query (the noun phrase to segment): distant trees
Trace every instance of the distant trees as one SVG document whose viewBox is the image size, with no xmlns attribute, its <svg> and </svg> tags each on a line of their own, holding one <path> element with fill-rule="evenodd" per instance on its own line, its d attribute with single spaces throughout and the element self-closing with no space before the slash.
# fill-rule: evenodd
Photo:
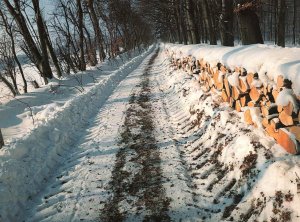
<svg viewBox="0 0 300 222">
<path fill-rule="evenodd" d="M 54 4 L 56 9 L 46 21 L 39 0 L 2 0 L 0 4 L 0 80 L 9 88 L 13 95 L 19 94 L 18 74 L 22 78 L 23 92 L 27 93 L 27 81 L 21 64 L 18 57 L 16 48 L 21 49 L 36 67 L 44 81 L 46 85 L 49 79 L 55 76 L 60 77 L 64 74 L 76 73 L 78 71 L 84 71 L 87 65 L 95 66 L 106 58 L 112 59 L 122 51 L 127 51 L 148 45 L 153 41 L 153 33 L 151 28 L 142 15 L 138 13 L 138 9 L 139 5 L 129 0 L 57 0 Z"/>
<path fill-rule="evenodd" d="M 142 4 L 144 14 L 156 25 L 154 26 L 162 39 L 167 41 L 183 43 L 184 44 L 194 44 L 203 42 L 206 43 L 208 42 L 212 45 L 216 45 L 221 31 L 224 38 L 224 40 L 234 33 L 229 34 L 231 31 L 233 22 L 233 6 L 229 4 L 232 0 L 223 2 L 224 13 L 222 15 L 222 1 L 218 0 L 165 0 L 161 1 L 155 0 L 154 1 L 139 0 Z M 229 19 L 230 24 L 227 24 L 227 19 Z M 153 12 L 155 12 L 155 16 L 153 16 Z M 230 13 L 230 6 L 232 12 Z"/>
<path fill-rule="evenodd" d="M 197 16 L 194 9 L 195 7 L 194 1 L 192 0 L 186 0 L 186 9 L 188 25 L 190 34 L 190 38 L 189 42 L 190 42 L 193 44 L 200 43 L 199 32 L 198 28 L 197 27 L 197 23 L 196 16 Z"/>
<path fill-rule="evenodd" d="M 263 43 L 264 41 L 271 41 L 280 46 L 285 46 L 287 42 L 295 44 L 300 43 L 300 3 L 295 0 L 163 0 L 66 0 L 57 0 L 55 4 L 56 9 L 46 21 L 39 0 L 2 0 L 0 4 L 0 29 L 2 37 L 0 43 L 0 59 L 3 59 L 0 81 L 5 82 L 15 96 L 20 92 L 20 86 L 17 82 L 19 75 L 22 80 L 23 92 L 27 92 L 27 83 L 25 75 L 17 55 L 17 50 L 22 49 L 40 73 L 47 85 L 48 79 L 85 70 L 87 65 L 95 66 L 106 58 L 110 59 L 115 57 L 122 51 L 129 51 L 151 43 L 157 38 L 170 42 L 176 42 L 186 44 L 208 43 L 214 45 L 220 41 L 223 46 L 233 46 L 235 39 L 243 44 Z"/>
<path fill-rule="evenodd" d="M 263 0 L 261 6 L 260 10 L 258 12 L 260 19 L 260 23 L 263 35 L 265 41 L 275 42 L 276 44 L 284 47 L 287 43 L 292 44 L 300 44 L 300 17 L 299 15 L 300 5 L 298 0 Z"/>
<path fill-rule="evenodd" d="M 85 70 L 85 64 L 96 65 L 98 62 L 96 55 L 96 49 L 98 49 L 98 55 L 99 61 L 103 61 L 107 57 L 112 58 L 118 54 L 121 47 L 126 51 L 139 47 L 142 44 L 149 44 L 152 40 L 152 32 L 141 16 L 134 9 L 130 1 L 116 0 L 105 0 L 101 1 L 95 0 L 76 0 L 75 2 L 71 0 L 59 0 L 56 11 L 51 22 L 51 27 L 56 33 L 56 44 L 59 57 L 63 65 L 64 71 L 68 73 L 71 71 L 76 72 L 79 70 Z"/>
<path fill-rule="evenodd" d="M 235 40 L 239 41 L 243 44 L 263 43 L 265 41 L 271 41 L 280 46 L 284 47 L 287 42 L 295 44 L 300 42 L 300 12 L 300 5 L 299 1 L 293 0 L 200 0 L 155 0 L 151 1 L 141 0 L 137 0 L 143 5 L 143 13 L 147 16 L 148 20 L 152 20 L 159 35 L 164 41 L 176 42 L 186 44 L 205 43 L 216 44 L 219 39 L 222 45 L 228 46 L 232 46 Z"/>
<path fill-rule="evenodd" d="M 78 19 L 77 22 L 79 34 L 79 49 L 80 53 L 79 66 L 79 70 L 82 71 L 86 70 L 85 54 L 84 43 L 84 27 L 83 16 L 83 12 L 81 2 L 81 0 L 76 0 L 76 4 L 77 12 Z"/>
</svg>

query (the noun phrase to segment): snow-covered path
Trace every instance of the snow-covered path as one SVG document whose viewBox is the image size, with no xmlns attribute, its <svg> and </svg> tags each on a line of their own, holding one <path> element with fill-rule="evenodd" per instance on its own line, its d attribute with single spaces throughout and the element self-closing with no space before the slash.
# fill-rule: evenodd
<svg viewBox="0 0 300 222">
<path fill-rule="evenodd" d="M 91 119 L 90 124 L 87 129 L 83 129 L 80 142 L 72 148 L 73 153 L 69 153 L 66 158 L 62 167 L 59 168 L 50 180 L 46 188 L 34 201 L 35 206 L 32 212 L 32 206 L 28 206 L 28 221 L 79 221 L 83 219 L 89 221 L 93 221 L 100 217 L 100 209 L 110 196 L 110 192 L 108 188 L 112 173 L 115 163 L 116 155 L 120 149 L 119 139 L 121 127 L 124 122 L 125 112 L 133 90 L 140 81 L 141 76 L 144 72 L 151 55 L 149 55 L 138 68 L 128 75 L 126 79 L 122 81 L 109 98 L 94 119 Z"/>
<path fill-rule="evenodd" d="M 197 218 L 199 210 L 192 206 L 193 200 L 192 195 L 187 183 L 186 171 L 172 127 L 164 99 L 164 94 L 161 90 L 159 80 L 161 73 L 165 71 L 162 62 L 162 54 L 157 51 L 146 58 L 138 68 L 126 77 L 117 87 L 96 116 L 82 132 L 80 142 L 71 149 L 70 153 L 66 153 L 64 163 L 48 180 L 45 189 L 27 205 L 27 221 L 144 221 L 166 221 L 183 219 L 188 217 Z M 161 58 L 157 59 L 158 54 Z"/>
</svg>

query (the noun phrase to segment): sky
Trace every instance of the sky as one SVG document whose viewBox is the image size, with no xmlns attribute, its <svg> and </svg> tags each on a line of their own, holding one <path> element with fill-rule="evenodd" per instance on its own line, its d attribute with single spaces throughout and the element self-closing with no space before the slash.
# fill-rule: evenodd
<svg viewBox="0 0 300 222">
<path fill-rule="evenodd" d="M 46 17 L 44 18 L 49 18 L 51 13 L 54 11 L 57 0 L 40 0 L 40 6 L 43 12 L 43 15 Z"/>
</svg>

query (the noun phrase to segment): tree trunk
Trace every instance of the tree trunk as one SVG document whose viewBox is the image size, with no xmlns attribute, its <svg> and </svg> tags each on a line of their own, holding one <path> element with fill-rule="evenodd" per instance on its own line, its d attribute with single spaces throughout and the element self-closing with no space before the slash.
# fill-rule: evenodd
<svg viewBox="0 0 300 222">
<path fill-rule="evenodd" d="M 0 150 L 4 145 L 4 141 L 1 129 L 0 127 Z"/>
<path fill-rule="evenodd" d="M 296 27 L 297 11 L 297 0 L 294 0 L 293 3 L 294 3 L 293 12 L 293 43 L 295 46 L 296 42 Z"/>
<path fill-rule="evenodd" d="M 183 7 L 183 0 L 179 0 L 179 5 L 178 9 L 179 13 L 177 14 L 179 14 L 180 28 L 183 39 L 183 42 L 186 46 L 187 44 L 187 32 L 186 27 L 184 22 Z"/>
<path fill-rule="evenodd" d="M 240 35 L 242 42 L 243 45 L 255 44 L 259 43 L 263 44 L 263 40 L 261 30 L 259 24 L 259 20 L 254 8 L 247 7 L 243 8 L 243 4 L 248 3 L 253 1 L 250 0 L 237 0 L 236 2 L 241 5 L 237 9 L 237 16 L 239 24 Z"/>
<path fill-rule="evenodd" d="M 82 71 L 86 70 L 85 56 L 84 53 L 84 40 L 83 19 L 83 13 L 81 4 L 81 0 L 76 0 L 77 4 L 78 16 L 78 23 L 79 35 L 79 39 L 80 57 L 80 71 Z"/>
<path fill-rule="evenodd" d="M 203 21 L 203 17 L 202 8 L 200 2 L 198 1 L 196 5 L 197 7 L 197 12 L 199 19 L 198 24 L 199 22 L 198 28 L 199 26 L 200 34 L 200 42 L 203 43 L 205 38 L 205 25 Z"/>
<path fill-rule="evenodd" d="M 16 62 L 18 66 L 22 79 L 23 83 L 23 87 L 24 93 L 27 93 L 28 92 L 27 88 L 28 89 L 27 81 L 24 74 L 22 66 L 17 56 L 15 49 L 14 42 L 11 44 L 13 45 L 12 48 L 14 59 Z M 12 38 L 13 40 L 13 37 Z"/>
<path fill-rule="evenodd" d="M 269 40 L 272 41 L 273 39 L 273 22 L 272 7 L 272 3 L 271 5 L 272 1 L 272 0 L 269 1 L 269 5 L 270 19 L 270 27 L 269 31 L 270 29 L 270 33 Z"/>
<path fill-rule="evenodd" d="M 202 5 L 201 5 L 203 17 L 207 30 L 209 37 L 210 45 L 216 45 L 217 43 L 216 35 L 215 34 L 213 24 L 208 5 L 207 0 L 202 0 L 200 1 Z"/>
<path fill-rule="evenodd" d="M 45 61 L 44 58 L 39 51 L 35 43 L 27 26 L 26 20 L 25 19 L 21 11 L 20 4 L 19 0 L 14 0 L 15 5 L 13 7 L 11 4 L 9 0 L 3 0 L 3 1 L 10 13 L 14 18 L 22 35 L 33 58 L 36 66 L 41 73 L 47 83 L 47 78 L 51 79 L 52 78 L 53 78 L 52 72 L 50 67 L 48 61 Z"/>
<path fill-rule="evenodd" d="M 12 84 L 16 93 L 16 95 L 19 95 L 20 93 L 18 89 L 18 87 L 16 77 L 15 68 L 13 67 L 12 69 L 7 72 L 9 72 L 8 74 L 12 82 Z"/>
<path fill-rule="evenodd" d="M 180 30 L 180 26 L 179 19 L 177 15 L 177 9 L 175 13 L 174 12 L 175 18 L 176 27 L 177 35 L 177 40 L 179 44 L 182 44 L 183 40 L 182 41 L 182 36 Z"/>
<path fill-rule="evenodd" d="M 27 93 L 27 87 L 28 89 L 27 82 L 27 81 L 24 74 L 22 66 L 17 56 L 15 48 L 15 44 L 13 35 L 12 32 L 10 36 L 12 43 L 12 51 L 14 58 L 14 59 L 18 66 L 22 79 L 23 83 L 23 87 L 24 93 Z"/>
<path fill-rule="evenodd" d="M 95 32 L 95 37 L 98 45 L 99 55 L 101 61 L 104 61 L 105 57 L 106 57 L 103 46 L 103 37 L 102 33 L 100 29 L 99 20 L 96 14 L 94 7 L 94 0 L 87 0 L 87 4 L 89 9 L 90 16 L 92 21 L 93 28 Z"/>
<path fill-rule="evenodd" d="M 234 46 L 234 42 L 233 23 L 233 0 L 222 0 L 222 13 L 220 17 L 220 30 L 221 42 L 223 46 Z"/>
<path fill-rule="evenodd" d="M 50 39 L 49 33 L 45 24 L 45 32 L 47 33 L 45 37 L 48 37 L 44 40 L 46 41 L 47 49 L 50 54 L 55 67 L 57 72 L 57 75 L 59 78 L 62 77 L 62 70 L 59 62 L 55 51 L 53 47 L 52 43 Z"/>
<path fill-rule="evenodd" d="M 181 30 L 180 18 L 180 14 L 178 4 L 174 3 L 177 5 L 174 5 L 174 14 L 176 22 L 176 28 L 178 37 L 178 41 L 180 45 L 181 43 L 182 45 L 183 41 Z"/>
<path fill-rule="evenodd" d="M 85 41 L 86 42 L 87 54 L 88 62 L 89 62 L 91 66 L 96 66 L 97 64 L 96 48 L 95 48 L 91 38 L 91 36 L 87 28 L 85 27 L 84 26 L 84 30 L 85 32 L 87 37 Z"/>
<path fill-rule="evenodd" d="M 276 44 L 278 40 L 277 39 L 278 35 L 277 33 L 278 29 L 277 27 L 278 23 L 277 25 L 278 21 L 278 6 L 277 8 L 278 4 L 278 0 L 273 0 L 274 7 L 273 5 L 274 11 L 274 34 L 275 42 Z"/>
<path fill-rule="evenodd" d="M 194 34 L 192 29 L 192 25 L 191 18 L 189 11 L 189 0 L 185 0 L 185 4 L 186 6 L 184 8 L 184 14 L 186 17 L 186 24 L 187 28 L 188 40 L 189 44 L 194 44 L 194 37 L 193 39 Z"/>
<path fill-rule="evenodd" d="M 17 93 L 14 88 L 12 84 L 4 77 L 3 78 L 2 74 L 0 74 L 0 79 L 9 89 L 13 95 L 14 97 L 18 94 Z"/>
<path fill-rule="evenodd" d="M 189 44 L 193 44 L 193 41 L 191 33 L 191 28 L 188 22 L 188 20 L 186 24 L 187 39 L 187 43 Z"/>
<path fill-rule="evenodd" d="M 5 28 L 6 32 L 9 36 L 11 41 L 11 48 L 15 62 L 16 62 L 20 72 L 23 82 L 24 85 L 23 86 L 24 93 L 27 93 L 27 79 L 26 81 L 22 66 L 17 56 L 15 47 L 15 43 L 14 34 L 12 28 L 12 26 L 8 24 L 7 18 L 0 9 L 0 15 L 3 21 Z"/>
<path fill-rule="evenodd" d="M 191 43 L 194 44 L 199 43 L 199 39 L 197 27 L 195 22 L 194 13 L 194 7 L 193 0 L 186 0 L 186 4 L 187 20 L 188 22 L 191 35 Z"/>
<path fill-rule="evenodd" d="M 60 77 L 62 76 L 61 69 L 58 62 L 57 58 L 49 38 L 47 30 L 41 13 L 39 4 L 39 0 L 32 0 L 33 6 L 34 8 L 37 25 L 40 42 L 40 46 L 41 46 L 43 60 L 45 64 L 46 67 L 50 68 L 50 70 L 51 70 L 49 62 L 48 52 L 48 50 L 51 56 L 51 57 L 56 69 L 58 77 Z"/>
<path fill-rule="evenodd" d="M 286 1 L 284 0 L 279 0 L 278 3 L 278 13 L 277 30 L 277 42 L 276 42 L 278 46 L 286 47 L 285 46 L 285 23 L 286 5 Z"/>
</svg>

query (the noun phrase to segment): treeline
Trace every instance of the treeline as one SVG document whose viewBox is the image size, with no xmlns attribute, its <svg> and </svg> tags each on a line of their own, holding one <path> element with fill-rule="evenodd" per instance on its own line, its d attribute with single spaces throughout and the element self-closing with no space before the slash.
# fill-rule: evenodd
<svg viewBox="0 0 300 222">
<path fill-rule="evenodd" d="M 236 39 L 243 44 L 263 43 L 265 41 L 272 41 L 279 45 L 284 47 L 286 43 L 296 44 L 300 44 L 300 16 L 299 12 L 300 2 L 296 0 L 155 0 L 151 1 L 143 0 L 139 0 L 143 2 L 143 9 L 147 15 L 153 22 L 157 28 L 157 31 L 165 41 L 172 42 L 177 42 L 185 44 L 208 43 L 215 45 L 219 39 L 224 46 L 233 46 Z"/>
<path fill-rule="evenodd" d="M 20 49 L 24 52 L 39 72 L 46 85 L 49 79 L 53 78 L 55 73 L 59 78 L 64 74 L 74 73 L 85 70 L 87 65 L 95 66 L 100 62 L 107 58 L 113 58 L 123 51 L 128 51 L 144 45 L 150 44 L 153 39 L 152 32 L 139 11 L 139 7 L 129 0 L 57 0 L 52 2 L 55 4 L 55 11 L 46 19 L 39 0 L 1 0 L 0 5 L 0 79 L 10 90 L 14 96 L 20 94 L 20 89 L 19 84 L 23 86 L 22 92 L 26 93 L 28 89 L 26 77 L 24 73 L 22 63 L 18 55 Z M 18 83 L 17 77 L 19 74 L 22 78 L 22 83 Z"/>
</svg>

